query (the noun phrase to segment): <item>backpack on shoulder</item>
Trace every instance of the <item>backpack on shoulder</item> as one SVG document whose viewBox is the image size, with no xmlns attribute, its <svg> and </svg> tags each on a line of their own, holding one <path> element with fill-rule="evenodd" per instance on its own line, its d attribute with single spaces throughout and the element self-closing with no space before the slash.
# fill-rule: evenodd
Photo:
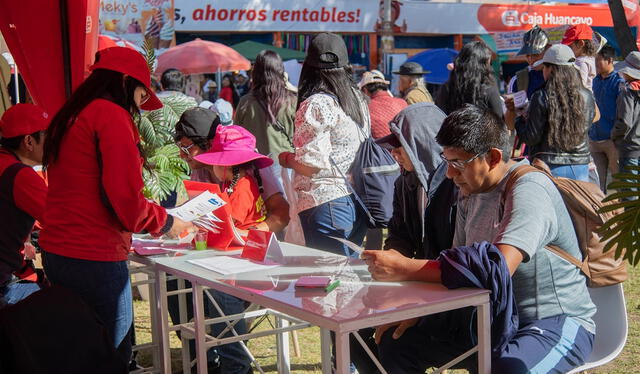
<svg viewBox="0 0 640 374">
<path fill-rule="evenodd" d="M 361 144 L 348 171 L 351 177 L 351 183 L 337 166 L 330 156 L 331 165 L 338 171 L 345 181 L 346 185 L 368 217 L 367 227 L 372 228 L 386 228 L 393 213 L 393 195 L 395 182 L 400 174 L 400 168 L 391 153 L 376 143 L 372 137 L 368 136 Z"/>
<path fill-rule="evenodd" d="M 540 172 L 548 176 L 553 182 L 562 197 L 573 224 L 581 251 L 583 256 L 583 260 L 577 259 L 559 247 L 548 244 L 545 248 L 579 268 L 587 276 L 587 286 L 592 287 L 603 287 L 624 282 L 627 278 L 627 272 L 626 265 L 622 257 L 618 259 L 615 258 L 615 246 L 606 252 L 602 252 L 607 241 L 601 241 L 601 236 L 596 232 L 604 223 L 612 217 L 622 212 L 621 210 L 599 214 L 599 209 L 605 205 L 601 202 L 605 197 L 599 186 L 591 183 L 565 178 L 553 177 L 547 165 L 539 159 L 533 161 L 533 166 L 527 165 L 520 166 L 511 172 L 506 184 L 505 191 L 502 197 L 504 203 L 507 191 L 511 190 L 516 181 L 522 176 L 531 172 Z"/>
</svg>

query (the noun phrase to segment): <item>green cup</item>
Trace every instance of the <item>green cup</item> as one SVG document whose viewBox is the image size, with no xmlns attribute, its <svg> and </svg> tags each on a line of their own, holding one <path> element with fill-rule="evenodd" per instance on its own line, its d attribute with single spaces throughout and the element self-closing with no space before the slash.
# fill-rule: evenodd
<svg viewBox="0 0 640 374">
<path fill-rule="evenodd" d="M 207 249 L 207 240 L 208 232 L 206 231 L 198 231 L 195 236 L 195 250 L 203 250 Z"/>
</svg>

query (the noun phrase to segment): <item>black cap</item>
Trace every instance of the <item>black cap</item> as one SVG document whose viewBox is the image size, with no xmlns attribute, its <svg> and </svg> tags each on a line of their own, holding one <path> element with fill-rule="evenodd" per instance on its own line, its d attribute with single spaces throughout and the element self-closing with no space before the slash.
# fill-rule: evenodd
<svg viewBox="0 0 640 374">
<path fill-rule="evenodd" d="M 537 25 L 531 29 L 524 34 L 523 39 L 523 46 L 516 55 L 524 55 L 539 54 L 544 52 L 546 48 L 549 43 L 549 39 L 547 33 Z"/>
<path fill-rule="evenodd" d="M 209 139 L 213 139 L 218 124 L 220 124 L 220 121 L 216 113 L 208 109 L 199 107 L 195 107 L 187 110 L 183 113 L 176 125 L 176 138 L 181 137 L 203 137 Z"/>
<path fill-rule="evenodd" d="M 398 148 L 403 146 L 397 136 L 393 133 L 389 134 L 389 135 L 379 138 L 375 141 L 375 143 L 386 149 L 393 149 Z"/>
<path fill-rule="evenodd" d="M 341 68 L 349 64 L 348 52 L 345 44 L 342 38 L 338 35 L 331 33 L 320 33 L 312 39 L 308 48 L 304 63 L 316 68 L 323 69 Z"/>
<path fill-rule="evenodd" d="M 405 62 L 405 63 L 401 65 L 399 70 L 394 72 L 393 73 L 393 74 L 404 75 L 422 75 L 430 73 L 430 71 L 424 71 L 421 65 L 415 62 Z"/>
</svg>

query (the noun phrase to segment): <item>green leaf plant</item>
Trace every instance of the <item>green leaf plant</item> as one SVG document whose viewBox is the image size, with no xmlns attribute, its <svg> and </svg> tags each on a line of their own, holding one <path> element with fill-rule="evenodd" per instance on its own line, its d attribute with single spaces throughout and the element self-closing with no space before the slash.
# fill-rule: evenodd
<svg viewBox="0 0 640 374">
<path fill-rule="evenodd" d="M 631 172 L 618 173 L 613 176 L 614 180 L 608 187 L 608 189 L 617 191 L 604 198 L 602 202 L 608 204 L 599 210 L 602 213 L 623 209 L 624 211 L 614 216 L 602 225 L 598 232 L 602 236 L 601 241 L 609 240 L 604 249 L 605 252 L 615 246 L 616 250 L 615 257 L 619 259 L 622 255 L 632 266 L 636 266 L 640 260 L 640 248 L 638 239 L 640 238 L 640 166 L 635 166 L 631 165 L 624 168 Z"/>
<path fill-rule="evenodd" d="M 175 126 L 183 112 L 196 105 L 195 99 L 187 101 L 176 96 L 160 98 L 163 103 L 163 107 L 157 110 L 144 112 L 135 119 L 141 139 L 140 150 L 144 160 L 143 179 L 145 186 L 143 190 L 145 197 L 159 202 L 170 196 L 174 191 L 178 193 L 179 200 L 186 197 L 186 191 L 182 180 L 189 179 L 190 169 L 187 163 L 180 158 L 180 151 L 174 142 Z M 155 63 L 156 56 L 153 48 L 146 40 L 143 46 L 144 55 L 151 72 Z"/>
</svg>

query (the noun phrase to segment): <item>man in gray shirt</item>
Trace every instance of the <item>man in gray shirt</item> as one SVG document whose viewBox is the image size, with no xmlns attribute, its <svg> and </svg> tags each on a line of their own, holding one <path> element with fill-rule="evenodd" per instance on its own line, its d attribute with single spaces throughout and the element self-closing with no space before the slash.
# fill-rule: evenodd
<svg viewBox="0 0 640 374">
<path fill-rule="evenodd" d="M 448 163 L 447 175 L 459 187 L 462 198 L 459 202 L 453 246 L 470 246 L 477 242 L 486 241 L 493 243 L 503 256 L 510 274 L 519 318 L 518 330 L 498 356 L 494 355 L 492 363 L 493 371 L 501 373 L 563 373 L 582 364 L 591 353 L 595 329 L 592 318 L 596 309 L 590 298 L 586 285 L 586 279 L 579 269 L 544 248 L 548 245 L 557 245 L 578 259 L 582 258 L 572 222 L 561 196 L 551 180 L 542 173 L 530 173 L 519 178 L 510 191 L 504 191 L 509 174 L 518 166 L 528 161 L 509 161 L 508 133 L 502 120 L 490 113 L 469 105 L 453 113 L 446 118 L 437 136 L 437 141 L 443 148 L 442 158 Z M 383 365 L 392 373 L 423 373 L 424 369 L 440 362 L 442 349 L 448 342 L 430 340 L 428 326 L 416 325 L 416 320 L 408 320 L 396 326 L 380 326 L 376 334 Z M 441 282 L 440 262 L 407 258 L 394 250 L 381 251 L 366 251 L 364 255 L 374 278 L 381 280 L 420 280 L 432 282 Z M 433 344 L 438 344 L 438 350 L 432 350 Z"/>
</svg>

